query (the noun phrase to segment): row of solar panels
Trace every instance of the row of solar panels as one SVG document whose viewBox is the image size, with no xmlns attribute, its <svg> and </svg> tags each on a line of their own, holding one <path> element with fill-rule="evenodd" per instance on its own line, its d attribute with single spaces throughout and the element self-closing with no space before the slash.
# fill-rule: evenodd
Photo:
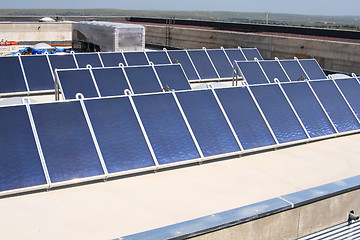
<svg viewBox="0 0 360 240">
<path fill-rule="evenodd" d="M 155 64 L 164 64 L 181 63 L 189 80 L 231 78 L 233 73 L 233 68 L 232 64 L 234 60 L 242 61 L 255 58 L 262 59 L 261 55 L 256 48 L 242 49 L 225 49 L 182 50 L 166 50 L 142 52 L 118 52 L 112 53 L 108 52 L 96 53 L 76 53 L 64 55 L 46 55 L 20 56 L 0 57 L 0 70 L 2 73 L 0 76 L 0 94 L 9 93 L 24 93 L 48 90 L 54 90 L 54 73 L 55 69 L 62 69 L 85 68 L 88 64 L 94 67 L 112 67 L 117 66 L 121 63 L 126 66 L 150 65 L 150 61 Z"/>
<path fill-rule="evenodd" d="M 6 194 L 80 182 L 143 171 L 200 161 L 216 157 L 238 154 L 268 148 L 275 148 L 283 145 L 310 141 L 338 134 L 360 131 L 360 83 L 355 77 L 341 80 L 321 80 L 283 83 L 215 89 L 183 91 L 85 99 L 48 103 L 38 103 L 4 107 L 0 107 L 0 194 Z"/>
<path fill-rule="evenodd" d="M 75 99 L 77 93 L 82 93 L 85 98 L 95 97 L 116 96 L 125 95 L 124 90 L 129 89 L 132 94 L 136 94 L 167 91 L 176 90 L 190 90 L 191 88 L 188 80 L 182 68 L 181 64 L 165 64 L 163 65 L 151 65 L 115 67 L 105 68 L 88 68 L 82 69 L 56 70 L 57 79 L 56 83 L 58 84 L 64 99 Z M 56 92 L 58 96 L 59 91 Z"/>
<path fill-rule="evenodd" d="M 235 61 L 236 64 L 235 69 L 239 74 L 238 75 L 243 77 L 246 82 L 251 85 L 256 84 L 263 84 L 274 83 L 276 79 L 281 82 L 288 82 L 297 81 L 312 80 L 327 79 L 326 75 L 315 59 L 298 59 L 296 58 L 292 60 L 271 60 L 249 61 Z"/>
</svg>

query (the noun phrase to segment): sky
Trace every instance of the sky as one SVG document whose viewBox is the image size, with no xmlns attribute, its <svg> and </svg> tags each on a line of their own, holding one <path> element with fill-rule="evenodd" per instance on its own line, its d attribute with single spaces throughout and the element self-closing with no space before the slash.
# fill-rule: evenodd
<svg viewBox="0 0 360 240">
<path fill-rule="evenodd" d="M 135 10 L 182 10 L 219 11 L 248 12 L 292 13 L 290 14 L 318 15 L 349 15 L 360 16 L 360 0 L 302 0 L 298 1 L 286 0 L 219 0 L 217 1 L 201 0 L 128 0 L 43 0 L 18 0 L 14 1 L 3 1 L 0 8 L 6 9 L 19 8 L 24 9 L 33 8 L 31 9 L 42 8 L 58 8 L 62 9 L 79 8 L 111 8 Z"/>
</svg>

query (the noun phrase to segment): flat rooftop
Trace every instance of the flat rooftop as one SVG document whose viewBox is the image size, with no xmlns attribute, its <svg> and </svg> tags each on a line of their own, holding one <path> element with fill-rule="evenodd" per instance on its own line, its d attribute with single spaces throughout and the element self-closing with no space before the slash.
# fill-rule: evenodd
<svg viewBox="0 0 360 240">
<path fill-rule="evenodd" d="M 88 184 L 79 186 L 28 194 L 0 199 L 0 239 L 112 239 L 185 221 L 244 206 L 287 194 L 311 188 L 358 175 L 360 174 L 360 162 L 357 158 L 360 154 L 360 134 L 354 134 L 301 145 L 218 161 L 142 175 Z"/>
</svg>

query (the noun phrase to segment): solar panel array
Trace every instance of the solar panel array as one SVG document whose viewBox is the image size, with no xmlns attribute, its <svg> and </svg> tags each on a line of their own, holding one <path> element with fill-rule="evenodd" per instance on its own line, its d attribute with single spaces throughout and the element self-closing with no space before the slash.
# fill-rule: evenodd
<svg viewBox="0 0 360 240">
<path fill-rule="evenodd" d="M 48 103 L 30 103 L 26 100 L 23 105 L 0 107 L 0 121 L 0 130 L 2 134 L 0 141 L 0 194 L 4 195 L 18 192 L 52 187 L 152 170 L 232 155 L 278 147 L 290 144 L 306 142 L 344 133 L 358 132 L 360 128 L 360 84 L 358 78 L 335 79 L 271 83 L 262 85 L 248 85 L 240 87 L 141 94 L 112 97 L 78 98 L 73 100 Z M 124 71 L 120 68 L 113 68 L 114 71 Z M 75 72 L 85 71 L 90 72 L 89 68 Z"/>
<path fill-rule="evenodd" d="M 66 69 L 85 68 L 90 64 L 93 68 L 104 67 L 118 67 L 120 63 L 126 66 L 134 66 L 149 65 L 151 62 L 155 64 L 170 64 L 181 63 L 187 77 L 190 81 L 197 80 L 227 78 L 231 78 L 233 74 L 233 69 L 232 62 L 235 60 L 252 60 L 254 56 L 258 59 L 263 59 L 256 48 L 243 49 L 239 48 L 235 49 L 224 49 L 208 50 L 204 48 L 200 50 L 166 50 L 142 52 L 88 53 L 76 53 L 61 55 L 44 55 L 16 56 L 0 57 L 0 70 L 2 70 L 0 77 L 0 94 L 24 94 L 42 91 L 54 91 L 55 69 Z"/>
</svg>

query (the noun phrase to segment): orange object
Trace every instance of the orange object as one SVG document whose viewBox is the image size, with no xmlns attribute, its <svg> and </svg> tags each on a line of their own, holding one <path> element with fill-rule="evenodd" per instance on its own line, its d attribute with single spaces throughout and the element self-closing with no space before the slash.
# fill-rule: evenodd
<svg viewBox="0 0 360 240">
<path fill-rule="evenodd" d="M 0 44 L 0 46 L 5 46 L 16 45 L 19 43 L 16 41 L 1 41 Z"/>
</svg>

